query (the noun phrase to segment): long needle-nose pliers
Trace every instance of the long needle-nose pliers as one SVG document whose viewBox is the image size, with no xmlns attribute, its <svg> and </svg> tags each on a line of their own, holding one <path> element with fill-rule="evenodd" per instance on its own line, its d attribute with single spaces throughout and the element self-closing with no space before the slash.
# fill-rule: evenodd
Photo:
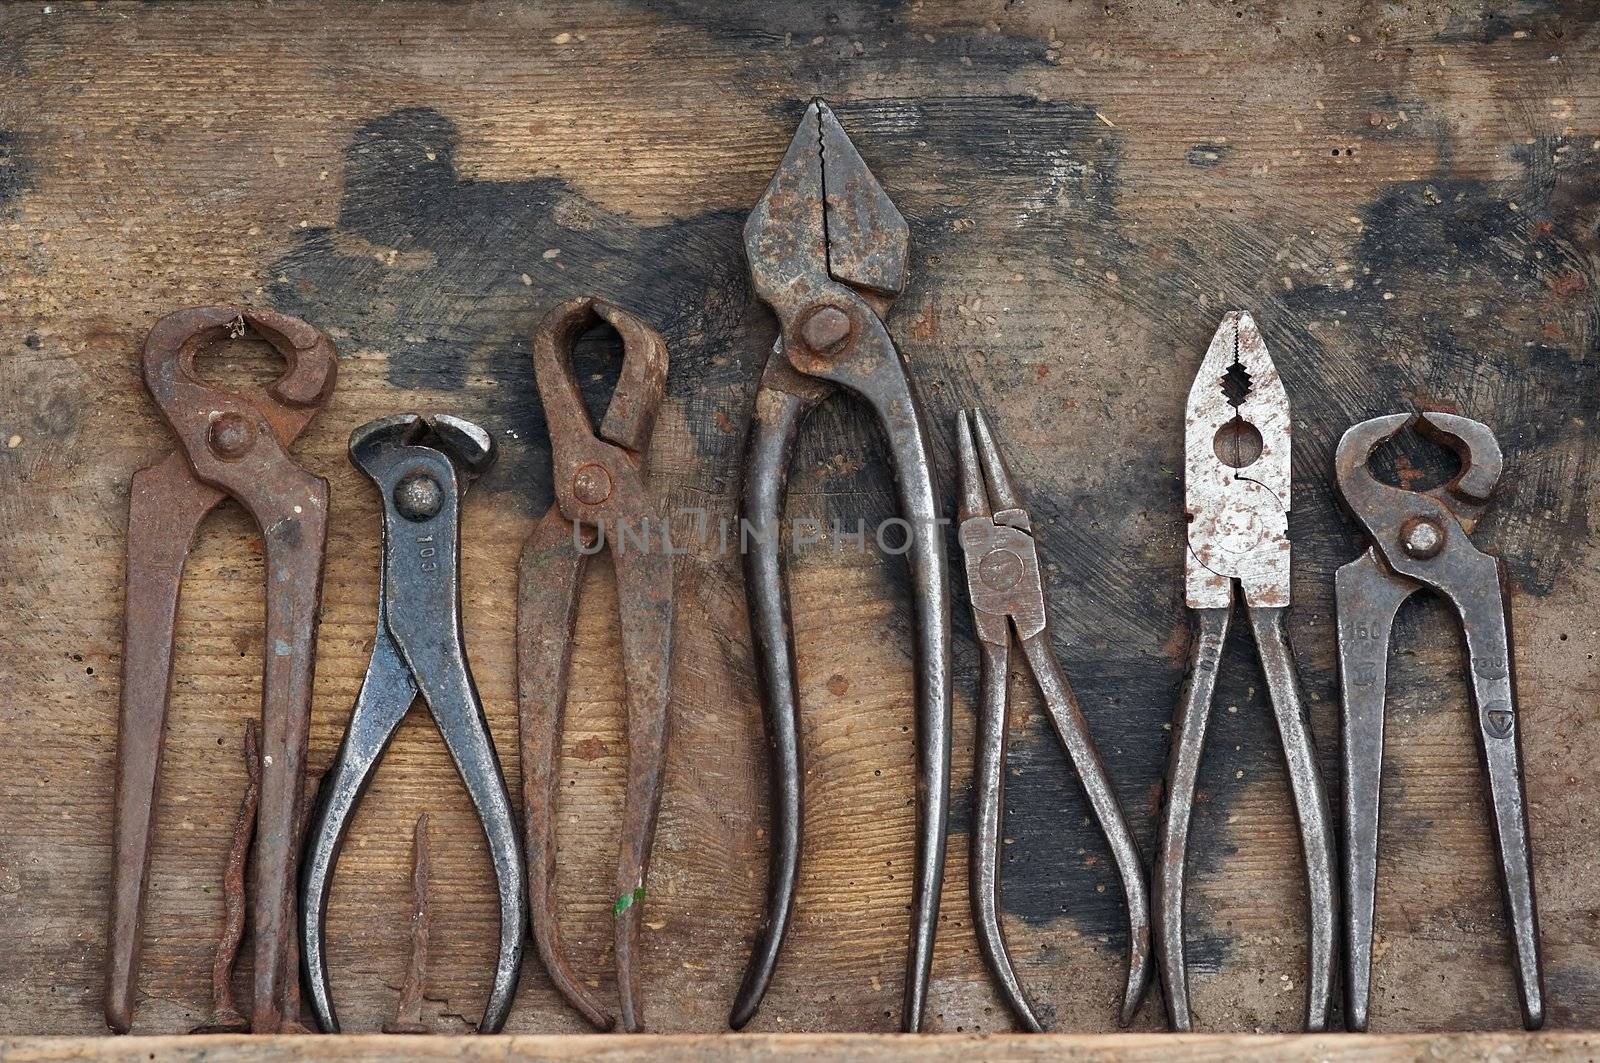
<svg viewBox="0 0 1600 1063">
<path fill-rule="evenodd" d="M 1390 415 L 1367 420 L 1348 429 L 1335 452 L 1336 481 L 1345 502 L 1371 540 L 1367 551 L 1336 572 L 1340 680 L 1343 698 L 1348 1026 L 1365 1031 L 1368 1022 L 1388 650 L 1395 613 L 1412 594 L 1427 587 L 1444 596 L 1459 614 L 1468 649 L 1479 746 L 1489 786 L 1501 875 L 1515 950 L 1516 974 L 1524 1025 L 1532 1031 L 1544 1022 L 1543 989 L 1508 606 L 1500 560 L 1475 548 L 1470 537 L 1502 472 L 1502 454 L 1491 429 L 1476 420 L 1440 413 Z M 1367 466 L 1374 449 L 1410 425 L 1459 454 L 1461 472 L 1447 484 L 1423 492 L 1381 483 Z"/>
<path fill-rule="evenodd" d="M 296 464 L 286 450 L 332 394 L 337 366 L 333 345 L 323 333 L 302 320 L 271 311 L 229 306 L 184 309 L 159 320 L 145 342 L 142 359 L 144 383 L 178 438 L 181 448 L 134 475 L 130 491 L 120 731 L 118 740 L 113 878 L 105 1005 L 107 1024 L 118 1033 L 129 1030 L 136 980 L 180 588 L 185 563 L 200 524 L 227 496 L 246 508 L 263 533 L 267 576 L 260 785 L 255 848 L 253 1032 L 270 1034 L 299 1019 L 290 1010 L 297 970 L 293 959 L 296 826 L 300 823 L 327 519 L 328 482 Z M 243 335 L 248 328 L 266 339 L 288 363 L 288 372 L 265 389 L 232 395 L 205 382 L 195 371 L 195 356 L 207 342 Z"/>
<path fill-rule="evenodd" d="M 1333 845 L 1329 809 L 1284 622 L 1290 599 L 1290 408 L 1284 387 L 1254 320 L 1247 312 L 1231 312 L 1222 319 L 1194 381 L 1187 402 L 1185 438 L 1186 602 L 1198 625 L 1187 681 L 1173 724 L 1165 803 L 1154 870 L 1158 949 L 1170 1026 L 1182 1032 L 1192 1027 L 1184 959 L 1184 888 L 1189 831 L 1203 747 L 1219 663 L 1230 622 L 1236 583 L 1245 602 L 1281 739 L 1307 873 L 1310 933 L 1308 964 L 1306 1030 L 1321 1031 L 1327 1024 L 1333 989 L 1336 907 L 1333 880 Z"/>
<path fill-rule="evenodd" d="M 999 853 L 1004 793 L 1003 781 L 1009 717 L 1009 660 L 1014 635 L 1038 684 L 1053 726 L 1074 767 L 1110 848 L 1123 886 L 1129 917 L 1128 975 L 1118 1020 L 1125 1026 L 1132 1018 L 1151 980 L 1151 926 L 1144 871 L 1137 846 L 1071 686 L 1049 641 L 1042 577 L 1031 522 L 981 411 L 959 414 L 957 426 L 960 467 L 959 538 L 964 554 L 975 628 L 982 652 L 982 693 L 977 736 L 970 874 L 973 910 L 980 946 L 992 976 L 1017 1019 L 1033 1033 L 1042 1030 L 1015 973 L 1002 931 Z"/>
<path fill-rule="evenodd" d="M 627 718 L 627 773 L 613 915 L 614 950 L 622 1029 L 637 1032 L 643 1021 L 637 956 L 645 887 L 661 797 L 667 750 L 670 665 L 674 615 L 672 555 L 646 480 L 646 461 L 666 382 L 669 358 L 662 338 L 639 317 L 601 300 L 582 296 L 555 306 L 540 322 L 533 335 L 535 377 L 550 433 L 554 501 L 523 547 L 519 577 L 517 660 L 529 898 L 533 938 L 550 979 L 570 1004 L 601 1030 L 615 1022 L 565 960 L 557 927 L 555 822 L 561 733 L 582 581 L 589 558 L 609 546 L 616 579 Z M 572 363 L 572 347 L 582 333 L 604 322 L 617 329 L 625 355 L 618 382 L 597 433 L 590 420 Z"/>
<path fill-rule="evenodd" d="M 494 439 L 476 424 L 446 415 L 401 414 L 370 422 L 351 433 L 350 460 L 378 487 L 384 509 L 377 630 L 370 662 L 334 763 L 324 777 L 307 831 L 302 878 L 301 951 L 312 1010 L 325 1033 L 339 1030 L 328 981 L 324 926 L 334 870 L 347 829 L 384 753 L 420 691 L 484 828 L 497 885 L 500 914 L 500 953 L 479 1032 L 499 1032 L 509 1012 L 519 977 L 526 923 L 522 858 L 504 776 L 465 654 L 459 592 L 460 505 L 466 489 L 494 463 Z"/>
<path fill-rule="evenodd" d="M 809 105 L 781 165 L 745 225 L 744 238 L 754 289 L 779 317 L 780 335 L 762 375 L 747 443 L 741 516 L 752 533 L 744 561 L 751 626 L 771 757 L 771 854 L 765 915 L 729 1021 L 739 1029 L 751 1019 L 770 981 L 792 913 L 801 843 L 802 777 L 795 659 L 779 536 L 788 473 L 798 428 L 809 411 L 840 387 L 866 400 L 882 426 L 895 472 L 902 518 L 909 526 L 909 560 L 916 624 L 917 851 L 902 1027 L 909 1032 L 920 1029 L 930 973 L 944 863 L 949 781 L 951 689 L 949 597 L 944 544 L 925 423 L 906 367 L 881 318 L 905 284 L 909 229 L 824 102 Z"/>
</svg>

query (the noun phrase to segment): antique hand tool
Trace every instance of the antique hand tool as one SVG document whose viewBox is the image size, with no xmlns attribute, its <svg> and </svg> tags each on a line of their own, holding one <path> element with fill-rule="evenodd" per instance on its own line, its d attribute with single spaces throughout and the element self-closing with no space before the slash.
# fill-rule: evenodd
<svg viewBox="0 0 1600 1063">
<path fill-rule="evenodd" d="M 751 626 L 771 757 L 771 852 L 765 915 L 730 1018 L 735 1030 L 750 1021 L 771 979 L 792 913 L 801 844 L 802 776 L 796 672 L 779 530 L 792 454 L 800 423 L 815 406 L 841 387 L 868 402 L 886 437 L 910 541 L 908 552 L 916 621 L 917 850 L 902 1027 L 908 1032 L 920 1029 L 930 972 L 945 854 L 951 726 L 950 622 L 945 549 L 926 426 L 906 367 L 881 318 L 905 284 L 910 230 L 826 105 L 818 100 L 808 107 L 783 161 L 744 227 L 745 245 L 755 291 L 779 318 L 780 335 L 761 377 L 747 444 L 741 515 L 752 534 L 743 558 Z"/>
<path fill-rule="evenodd" d="M 1188 548 L 1185 560 L 1186 603 L 1197 623 L 1188 678 L 1173 724 L 1165 803 L 1154 873 L 1158 949 L 1170 1027 L 1185 1032 L 1192 1026 L 1184 958 L 1184 893 L 1188 838 L 1205 735 L 1237 583 L 1244 599 L 1282 743 L 1308 879 L 1310 942 L 1308 961 L 1306 1030 L 1322 1031 L 1327 1023 L 1333 987 L 1336 907 L 1329 809 L 1284 622 L 1290 599 L 1290 411 L 1287 396 L 1255 323 L 1247 312 L 1231 312 L 1222 319 L 1191 388 L 1186 411 L 1185 486 Z"/>
<path fill-rule="evenodd" d="M 1151 980 L 1151 930 L 1147 891 L 1139 851 L 1069 681 L 1051 646 L 1040 566 L 1030 521 L 981 410 L 959 414 L 957 428 L 960 463 L 959 539 L 963 549 L 975 628 L 982 652 L 982 691 L 977 734 L 970 867 L 972 902 L 980 947 L 992 976 L 1017 1019 L 1031 1032 L 1042 1031 L 1014 970 L 1002 931 L 999 853 L 1004 796 L 1003 782 L 1009 720 L 1009 664 L 1013 633 L 1039 686 L 1054 729 L 1072 762 L 1117 865 L 1129 914 L 1128 975 L 1118 1021 L 1130 1023 Z"/>
<path fill-rule="evenodd" d="M 596 1027 L 609 1030 L 615 1021 L 571 969 L 562 952 L 557 923 L 555 822 L 561 734 L 581 584 L 588 558 L 610 545 L 617 585 L 627 717 L 628 761 L 613 919 L 614 947 L 622 1028 L 630 1032 L 641 1030 L 642 1014 L 637 957 L 642 904 L 661 796 L 668 729 L 668 695 L 673 619 L 673 571 L 662 524 L 645 481 L 647 452 L 665 389 L 668 361 L 665 342 L 639 318 L 599 299 L 577 298 L 555 306 L 539 323 L 533 337 L 535 375 L 551 438 L 554 503 L 524 545 L 520 566 L 518 616 L 518 680 L 529 898 L 533 938 L 550 978 L 566 999 Z M 597 435 L 590 421 L 572 364 L 572 346 L 583 333 L 606 322 L 623 338 L 624 356 L 619 379 Z"/>
<path fill-rule="evenodd" d="M 460 503 L 467 488 L 494 463 L 493 438 L 479 426 L 451 416 L 404 414 L 371 421 L 351 433 L 350 460 L 377 485 L 384 508 L 377 627 L 371 659 L 335 761 L 324 777 L 307 833 L 301 887 L 300 938 L 312 1011 L 325 1033 L 340 1030 L 329 991 L 324 926 L 335 865 L 355 809 L 389 743 L 420 692 L 435 722 L 484 829 L 497 883 L 500 914 L 499 954 L 489 998 L 478 1028 L 483 1033 L 499 1032 L 511 1006 L 520 971 L 526 915 L 522 884 L 523 864 L 506 784 L 462 642 L 459 576 Z"/>
<path fill-rule="evenodd" d="M 227 496 L 238 500 L 262 531 L 265 543 L 266 610 L 259 809 L 255 860 L 254 963 L 251 1027 L 257 1033 L 278 1032 L 296 975 L 292 961 L 297 820 L 303 804 L 303 783 L 327 517 L 328 482 L 295 464 L 286 451 L 334 389 L 335 351 L 327 337 L 304 321 L 271 311 L 217 305 L 178 311 L 157 322 L 142 348 L 144 384 L 179 439 L 182 448 L 133 476 L 130 495 L 120 732 L 117 762 L 113 880 L 104 1007 L 107 1023 L 115 1032 L 127 1032 L 131 1024 L 173 654 L 173 637 L 184 565 L 201 521 Z M 266 388 L 234 395 L 209 384 L 195 373 L 195 355 L 209 342 L 243 335 L 248 328 L 266 339 L 288 363 L 288 372 Z"/>
<path fill-rule="evenodd" d="M 1524 1024 L 1530 1031 L 1543 1025 L 1543 986 L 1507 604 L 1500 560 L 1475 548 L 1470 537 L 1502 472 L 1502 454 L 1491 429 L 1476 421 L 1443 413 L 1385 415 L 1357 424 L 1344 433 L 1335 455 L 1336 480 L 1345 502 L 1370 539 L 1367 551 L 1337 571 L 1335 586 L 1339 636 L 1339 666 L 1343 702 L 1348 1026 L 1364 1032 L 1368 1019 L 1388 649 L 1396 610 L 1416 591 L 1429 587 L 1447 599 L 1460 617 L 1468 649 L 1479 746 L 1489 784 L 1496 841 L 1516 957 L 1516 975 Z M 1446 485 L 1414 492 L 1378 481 L 1367 466 L 1374 449 L 1409 426 L 1457 452 L 1461 472 Z"/>
</svg>

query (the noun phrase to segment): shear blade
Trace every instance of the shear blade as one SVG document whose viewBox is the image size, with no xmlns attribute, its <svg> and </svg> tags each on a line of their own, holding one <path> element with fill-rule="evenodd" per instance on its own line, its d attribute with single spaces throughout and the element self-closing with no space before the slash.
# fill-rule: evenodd
<svg viewBox="0 0 1600 1063">
<path fill-rule="evenodd" d="M 835 280 L 859 288 L 896 295 L 903 291 L 909 250 L 909 227 L 857 151 L 829 107 L 820 100 L 812 105 L 819 115 L 822 171 L 826 201 L 826 244 L 829 273 Z"/>
<path fill-rule="evenodd" d="M 807 107 L 784 158 L 745 225 L 746 251 L 759 292 L 767 301 L 800 280 L 829 278 L 856 288 L 896 295 L 904 289 L 910 228 L 856 150 L 828 105 L 818 99 Z"/>
</svg>

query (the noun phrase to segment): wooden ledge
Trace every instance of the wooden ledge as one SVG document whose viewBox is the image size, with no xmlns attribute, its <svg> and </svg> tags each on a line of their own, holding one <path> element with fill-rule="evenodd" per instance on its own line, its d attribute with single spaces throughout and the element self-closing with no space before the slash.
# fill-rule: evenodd
<svg viewBox="0 0 1600 1063">
<path fill-rule="evenodd" d="M 337 1061 L 427 1061 L 596 1060 L 617 1063 L 664 1059 L 692 1062 L 719 1060 L 910 1060 L 957 1063 L 984 1061 L 1105 1060 L 1383 1060 L 1449 1059 L 1455 1061 L 1593 1059 L 1600 1050 L 1600 1032 L 1499 1033 L 1376 1035 L 1222 1035 L 1216 1034 L 1002 1035 L 696 1034 L 624 1036 L 610 1035 L 402 1036 L 375 1035 L 252 1037 L 247 1035 L 65 1038 L 16 1038 L 0 1040 L 0 1061 L 8 1063 L 59 1063 L 89 1060 L 106 1063 L 273 1063 L 314 1059 Z"/>
</svg>

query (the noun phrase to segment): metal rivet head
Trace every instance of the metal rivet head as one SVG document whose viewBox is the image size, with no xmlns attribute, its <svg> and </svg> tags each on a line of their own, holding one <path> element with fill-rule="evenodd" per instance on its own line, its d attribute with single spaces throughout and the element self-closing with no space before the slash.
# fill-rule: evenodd
<svg viewBox="0 0 1600 1063">
<path fill-rule="evenodd" d="M 826 352 L 837 346 L 850 335 L 852 328 L 851 319 L 846 312 L 836 306 L 826 305 L 815 310 L 803 320 L 801 327 L 801 338 L 808 347 L 817 352 Z"/>
<path fill-rule="evenodd" d="M 598 464 L 590 463 L 579 468 L 574 475 L 572 487 L 574 497 L 581 503 L 587 505 L 596 505 L 608 499 L 612 490 L 612 481 L 606 469 Z"/>
<path fill-rule="evenodd" d="M 430 519 L 440 512 L 443 502 L 443 491 L 437 480 L 425 473 L 414 473 L 403 478 L 395 487 L 394 500 L 397 511 L 408 520 L 419 522 Z"/>
<path fill-rule="evenodd" d="M 1402 527 L 1400 533 L 1401 545 L 1408 555 L 1416 559 L 1425 560 L 1438 554 L 1445 544 L 1445 534 L 1442 528 L 1431 519 L 1420 517 L 1410 518 Z"/>
<path fill-rule="evenodd" d="M 241 457 L 250 450 L 255 440 L 251 422 L 241 414 L 231 411 L 219 414 L 211 422 L 209 432 L 209 444 L 214 453 L 225 460 L 233 460 Z"/>
<path fill-rule="evenodd" d="M 979 565 L 980 578 L 984 585 L 993 591 L 1003 591 L 1011 589 L 1022 579 L 1024 567 L 1021 559 L 1014 552 L 1004 549 L 996 549 L 985 555 Z"/>
</svg>

